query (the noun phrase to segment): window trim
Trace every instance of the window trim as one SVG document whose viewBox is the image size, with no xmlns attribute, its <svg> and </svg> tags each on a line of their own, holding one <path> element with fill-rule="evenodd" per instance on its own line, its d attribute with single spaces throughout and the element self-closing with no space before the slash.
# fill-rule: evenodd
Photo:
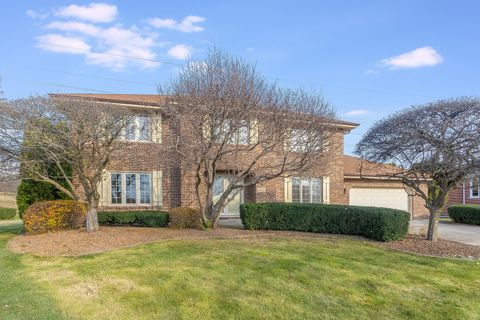
<svg viewBox="0 0 480 320">
<path fill-rule="evenodd" d="M 469 198 L 472 199 L 479 199 L 480 197 L 480 176 L 475 176 L 471 178 L 470 179 L 470 189 Z M 477 180 L 477 195 L 475 196 L 473 195 L 474 191 L 474 181 L 475 177 Z"/>
<path fill-rule="evenodd" d="M 153 174 L 152 172 L 138 171 L 110 171 L 109 174 L 109 184 L 108 205 L 116 207 L 150 207 L 155 205 L 154 202 Z M 127 203 L 126 200 L 127 195 L 126 184 L 126 175 L 133 174 L 135 175 L 136 191 L 136 203 Z M 117 174 L 121 175 L 121 203 L 112 203 L 112 181 L 111 176 Z M 141 187 L 140 176 L 143 175 L 148 175 L 150 178 L 150 203 L 141 203 Z"/>
</svg>

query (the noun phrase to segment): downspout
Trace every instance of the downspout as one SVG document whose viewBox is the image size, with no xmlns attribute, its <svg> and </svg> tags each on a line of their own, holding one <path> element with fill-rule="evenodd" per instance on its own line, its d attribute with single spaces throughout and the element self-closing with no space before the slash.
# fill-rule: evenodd
<svg viewBox="0 0 480 320">
<path fill-rule="evenodd" d="M 464 205 L 466 204 L 466 200 L 465 191 L 466 190 L 465 186 L 465 182 L 463 182 L 462 187 L 462 204 Z"/>
</svg>

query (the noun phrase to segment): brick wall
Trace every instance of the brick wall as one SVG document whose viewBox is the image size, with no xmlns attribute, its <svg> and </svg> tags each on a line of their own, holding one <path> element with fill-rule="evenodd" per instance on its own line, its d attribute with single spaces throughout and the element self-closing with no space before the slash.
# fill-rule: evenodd
<svg viewBox="0 0 480 320">
<path fill-rule="evenodd" d="M 457 188 L 454 189 L 449 193 L 448 198 L 447 204 L 445 208 L 445 212 L 447 212 L 449 206 L 454 205 L 468 204 L 475 205 L 480 205 L 480 198 L 472 198 L 470 197 L 470 193 L 469 182 L 466 182 L 464 186 L 464 184 L 460 184 Z"/>
</svg>

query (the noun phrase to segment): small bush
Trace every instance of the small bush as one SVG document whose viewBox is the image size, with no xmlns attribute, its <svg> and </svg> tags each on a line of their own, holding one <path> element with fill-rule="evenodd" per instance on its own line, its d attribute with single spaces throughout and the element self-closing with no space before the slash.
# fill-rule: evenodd
<svg viewBox="0 0 480 320">
<path fill-rule="evenodd" d="M 200 211 L 196 209 L 183 207 L 174 208 L 169 211 L 170 222 L 169 226 L 173 228 L 179 228 L 177 229 L 185 228 L 189 228 L 200 229 L 202 226 Z"/>
<path fill-rule="evenodd" d="M 77 229 L 82 227 L 85 223 L 86 208 L 84 204 L 79 202 L 68 200 L 57 200 L 55 201 L 50 201 L 38 202 L 29 207 L 24 213 L 23 217 L 25 230 L 28 233 L 41 233 L 65 229 Z"/>
<path fill-rule="evenodd" d="M 7 220 L 12 219 L 15 217 L 16 213 L 16 209 L 10 208 L 0 208 L 0 220 Z"/>
<path fill-rule="evenodd" d="M 449 217 L 456 223 L 462 223 L 469 224 L 480 225 L 480 206 L 476 205 L 455 205 L 449 207 L 448 210 Z"/>
<path fill-rule="evenodd" d="M 21 219 L 24 212 L 28 207 L 37 202 L 56 200 L 66 200 L 70 198 L 68 196 L 61 192 L 50 183 L 42 182 L 37 181 L 28 179 L 23 179 L 17 189 L 17 194 L 16 199 L 19 215 Z"/>
<path fill-rule="evenodd" d="M 99 224 L 104 225 L 131 225 L 149 227 L 164 227 L 168 226 L 169 216 L 167 212 L 157 211 L 104 211 L 98 213 L 98 218 Z"/>
<path fill-rule="evenodd" d="M 286 230 L 355 235 L 359 235 L 379 241 L 388 241 L 404 239 L 408 232 L 410 216 L 407 212 L 395 209 L 336 205 L 312 204 L 270 203 L 251 203 L 241 205 L 240 214 L 243 225 L 248 229 Z"/>
</svg>

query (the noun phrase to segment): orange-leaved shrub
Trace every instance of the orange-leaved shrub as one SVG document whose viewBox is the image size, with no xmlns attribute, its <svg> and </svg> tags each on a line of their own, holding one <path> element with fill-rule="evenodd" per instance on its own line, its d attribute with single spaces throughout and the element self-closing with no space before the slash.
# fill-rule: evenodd
<svg viewBox="0 0 480 320">
<path fill-rule="evenodd" d="M 186 207 L 179 207 L 170 209 L 169 214 L 169 227 L 176 228 L 191 228 L 200 229 L 202 226 L 201 215 L 200 210 Z"/>
<path fill-rule="evenodd" d="M 49 201 L 39 202 L 32 205 L 24 212 L 23 218 L 25 231 L 28 233 L 42 233 L 59 230 L 68 229 L 76 229 L 80 228 L 85 224 L 86 206 L 80 202 L 69 200 L 55 200 L 53 201 Z"/>
</svg>

